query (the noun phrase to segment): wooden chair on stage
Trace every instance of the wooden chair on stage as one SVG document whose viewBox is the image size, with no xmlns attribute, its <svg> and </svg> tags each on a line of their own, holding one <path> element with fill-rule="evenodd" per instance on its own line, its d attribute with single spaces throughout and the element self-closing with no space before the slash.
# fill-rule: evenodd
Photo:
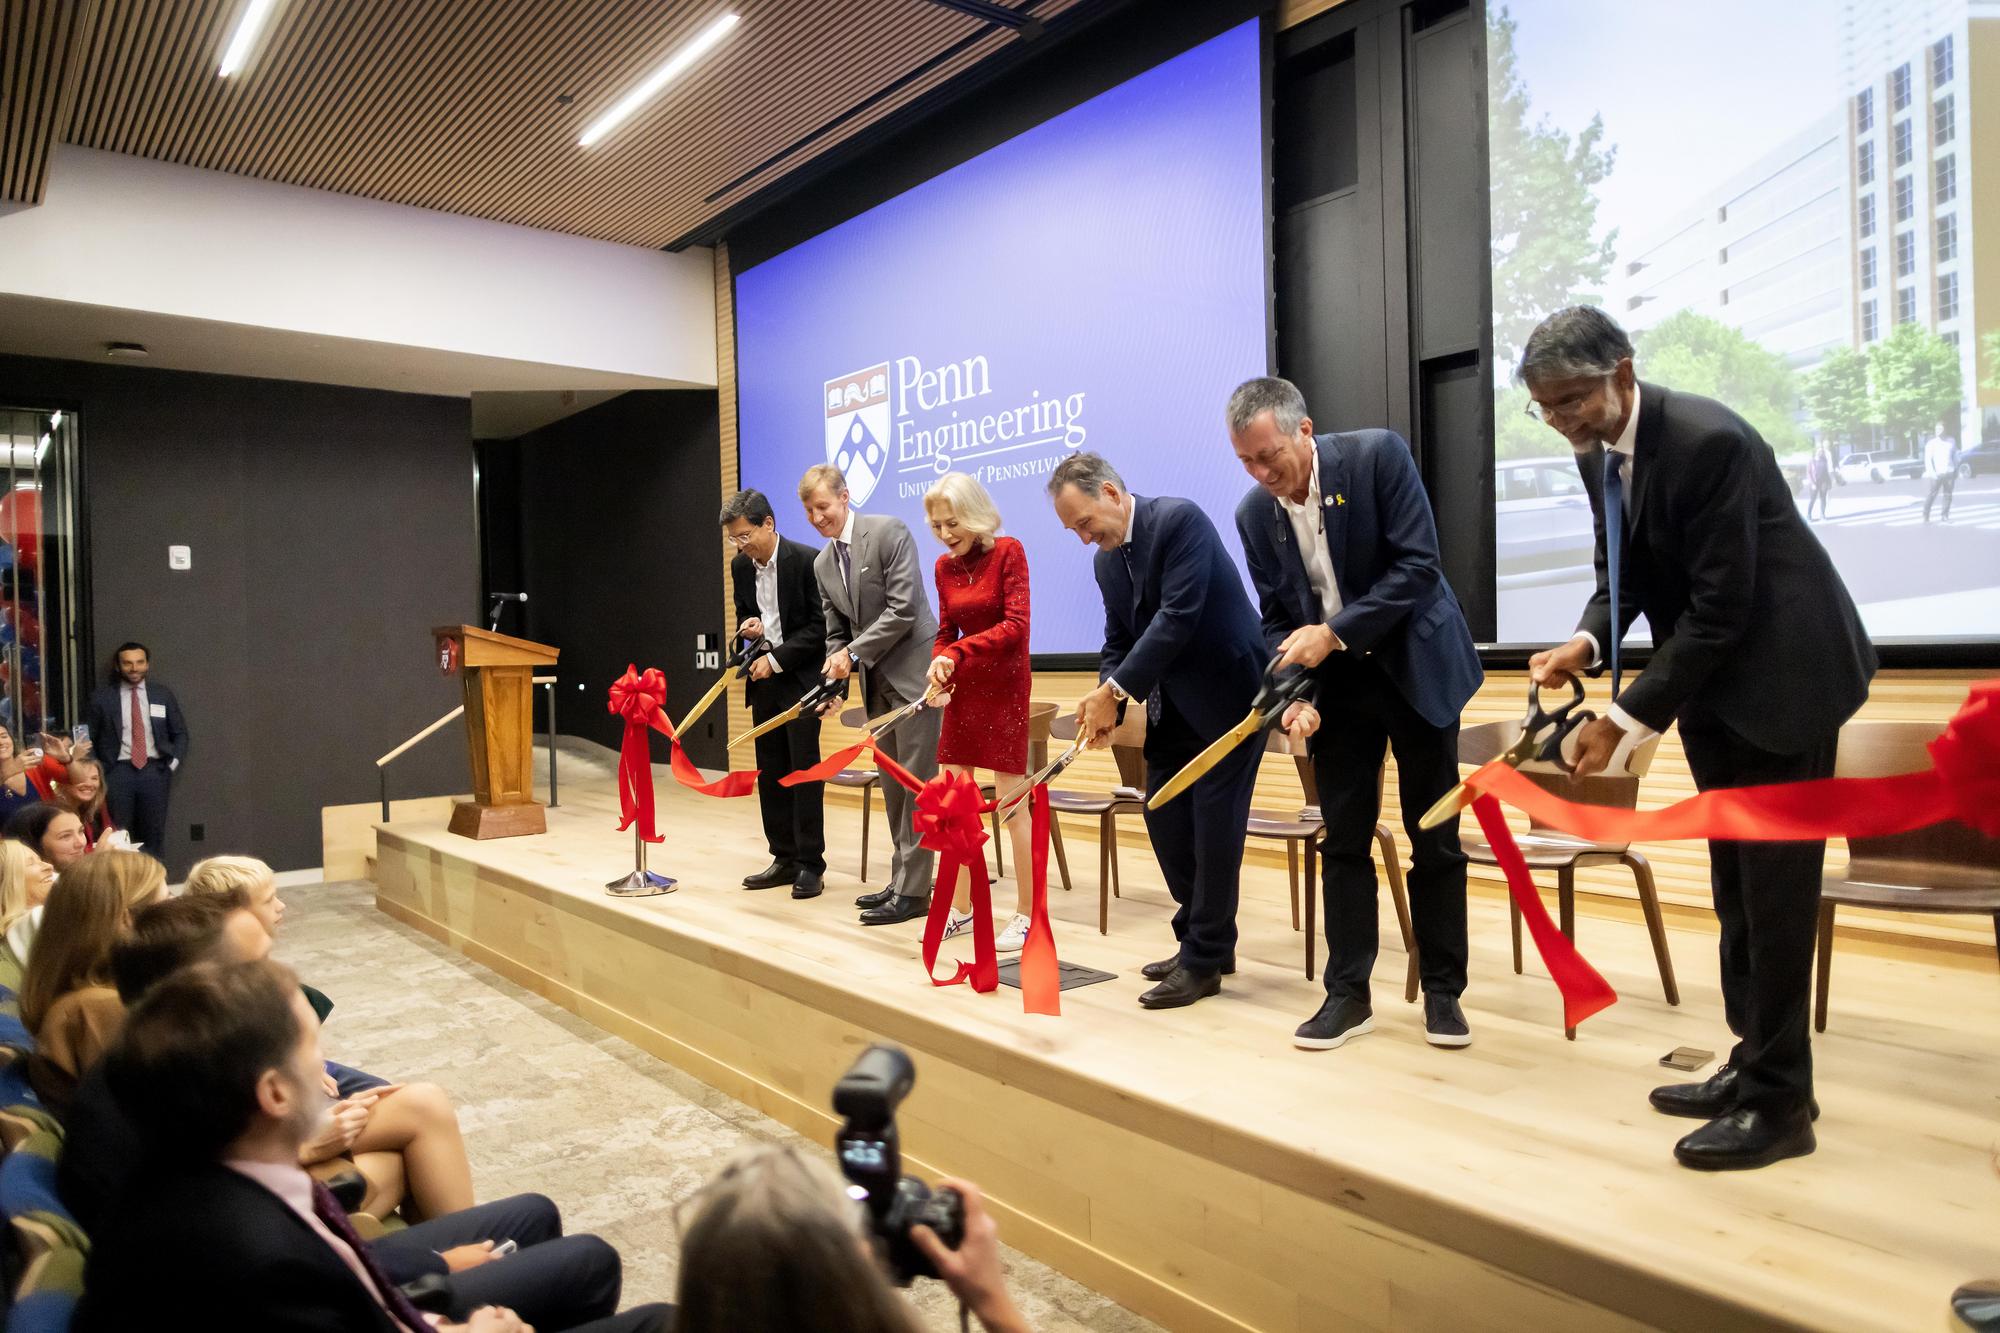
<svg viewBox="0 0 2000 1333">
<path fill-rule="evenodd" d="M 1266 752 L 1290 755 L 1295 760 L 1306 807 L 1292 815 L 1252 808 L 1246 828 L 1247 836 L 1286 842 L 1293 930 L 1301 930 L 1301 897 L 1300 854 L 1303 849 L 1305 898 L 1304 936 L 1306 978 L 1313 979 L 1316 974 L 1316 910 L 1319 900 L 1318 850 L 1324 828 L 1314 770 L 1307 746 L 1294 744 L 1285 730 L 1275 728 L 1268 736 Z M 1378 821 L 1374 835 L 1388 879 L 1408 961 L 1406 980 L 1406 1003 L 1416 1000 L 1418 981 L 1416 951 L 1404 877 L 1392 832 Z M 1378 768 L 1378 804 L 1384 776 Z"/>
<path fill-rule="evenodd" d="M 1900 834 L 1849 841 L 1850 862 L 1843 873 L 1824 875 L 1818 923 L 1815 1031 L 1826 1029 L 1835 913 L 1840 904 L 1898 911 L 1986 915 L 1992 918 L 2000 946 L 2000 843 L 1957 821 L 1945 821 Z M 1925 747 L 1944 730 L 1943 722 L 1849 722 L 1840 732 L 1837 777 L 1875 777 L 1920 771 L 1932 766 Z"/>
<path fill-rule="evenodd" d="M 1048 745 L 1053 721 L 1060 709 L 1055 703 L 1035 702 L 1029 706 L 1029 743 L 1026 772 L 1035 773 L 1048 762 Z M 992 840 L 996 878 L 1006 875 L 1003 842 L 1003 831 L 996 809 L 992 819 Z M 995 800 L 997 792 L 994 784 L 981 784 L 982 795 L 989 802 Z M 1062 870 L 1065 890 L 1069 887 L 1066 864 Z M 1054 821 L 1051 817 L 1051 840 L 1053 845 L 1056 838 Z"/>
<path fill-rule="evenodd" d="M 1626 844 L 1592 842 L 1531 822 L 1531 832 L 1516 839 L 1530 871 L 1555 870 L 1558 878 L 1558 918 L 1561 931 L 1569 940 L 1575 940 L 1575 874 L 1580 868 L 1620 863 L 1631 869 L 1668 1004 L 1680 1004 L 1653 873 L 1645 857 Z M 1558 772 L 1524 771 L 1523 775 L 1545 790 L 1575 803 L 1634 809 L 1640 784 L 1658 749 L 1658 736 L 1633 750 L 1625 774 L 1577 779 Z M 1519 720 L 1479 724 L 1460 731 L 1459 763 L 1476 767 L 1502 755 L 1520 735 Z M 1476 836 L 1462 837 L 1462 847 L 1474 864 L 1498 865 L 1489 843 Z M 1509 897 L 1514 972 L 1523 972 L 1521 912 Z M 1574 1028 L 1565 1034 L 1574 1039 Z"/>
<path fill-rule="evenodd" d="M 1125 720 L 1113 730 L 1110 747 L 1123 785 L 1116 791 L 1097 793 L 1050 789 L 1051 843 L 1059 864 L 1065 889 L 1071 884 L 1057 816 L 1069 814 L 1096 818 L 1099 822 L 1099 881 L 1100 934 L 1108 934 L 1108 907 L 1111 896 L 1121 896 L 1118 876 L 1117 821 L 1121 816 L 1144 813 L 1146 773 L 1142 750 L 1145 732 L 1145 709 L 1137 705 L 1127 707 Z M 1049 735 L 1066 742 L 1073 741 L 1078 733 L 1072 712 L 1052 718 Z"/>
<path fill-rule="evenodd" d="M 859 878 L 865 883 L 868 878 L 870 828 L 873 792 L 881 780 L 880 770 L 872 768 L 846 768 L 828 779 L 828 785 L 849 789 L 859 789 L 862 795 L 861 820 L 861 845 Z M 857 731 L 865 728 L 868 719 L 865 709 L 859 706 L 845 708 L 838 717 L 842 724 Z"/>
</svg>

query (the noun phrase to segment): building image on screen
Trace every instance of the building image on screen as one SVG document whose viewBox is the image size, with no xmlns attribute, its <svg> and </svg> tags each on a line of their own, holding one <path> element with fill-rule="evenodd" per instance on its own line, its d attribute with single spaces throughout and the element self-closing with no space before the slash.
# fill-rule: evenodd
<svg viewBox="0 0 2000 1333">
<path fill-rule="evenodd" d="M 964 471 L 987 486 L 1033 569 L 1032 650 L 1041 653 L 1096 652 L 1104 617 L 1087 549 L 1059 526 L 1043 488 L 1061 459 L 1085 448 L 1106 455 L 1136 493 L 1188 496 L 1212 515 L 1242 567 L 1230 513 L 1250 483 L 1230 450 L 1221 417 L 1231 388 L 1268 368 L 1267 238 L 1260 33 L 1255 22 L 1241 25 L 735 276 L 741 484 L 769 493 L 783 525 L 803 531 L 795 487 L 807 467 L 831 461 L 844 471 L 856 507 L 901 518 L 914 531 L 925 567 L 941 551 L 926 528 L 922 495 L 946 471 Z"/>
<path fill-rule="evenodd" d="M 2000 224 L 1971 207 L 2000 172 L 2000 10 L 1976 0 L 1801 0 L 1772 7 L 1700 0 L 1677 6 L 1595 6 L 1576 0 L 1520 0 L 1488 10 L 1489 124 L 1492 145 L 1498 639 L 1540 644 L 1566 639 L 1593 584 L 1591 516 L 1567 441 L 1524 414 L 1527 393 L 1508 378 L 1533 323 L 1566 303 L 1599 304 L 1633 336 L 1639 379 L 1720 400 L 1759 430 L 1878 641 L 2000 638 Z M 1633 51 L 1646 51 L 1646 78 L 1582 76 L 1628 64 Z"/>
</svg>

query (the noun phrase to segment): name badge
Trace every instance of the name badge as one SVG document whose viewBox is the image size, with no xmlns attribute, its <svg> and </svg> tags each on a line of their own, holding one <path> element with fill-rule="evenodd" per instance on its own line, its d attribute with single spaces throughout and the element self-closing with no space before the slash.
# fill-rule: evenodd
<svg viewBox="0 0 2000 1333">
<path fill-rule="evenodd" d="M 162 704 L 154 703 L 149 705 L 149 714 L 152 718 L 161 719 L 165 719 L 167 715 L 166 707 Z"/>
</svg>

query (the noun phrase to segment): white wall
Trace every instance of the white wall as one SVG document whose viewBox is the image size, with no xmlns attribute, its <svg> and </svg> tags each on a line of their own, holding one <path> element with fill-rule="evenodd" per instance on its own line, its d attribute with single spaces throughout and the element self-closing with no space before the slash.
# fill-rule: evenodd
<svg viewBox="0 0 2000 1333">
<path fill-rule="evenodd" d="M 711 252 L 701 248 L 671 254 L 62 145 L 56 150 L 44 204 L 0 214 L 0 293 L 706 386 L 716 382 Z"/>
</svg>

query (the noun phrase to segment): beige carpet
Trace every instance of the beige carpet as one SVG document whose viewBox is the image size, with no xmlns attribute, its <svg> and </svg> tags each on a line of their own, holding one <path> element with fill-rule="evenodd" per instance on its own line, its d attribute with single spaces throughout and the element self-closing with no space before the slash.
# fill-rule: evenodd
<svg viewBox="0 0 2000 1333">
<path fill-rule="evenodd" d="M 626 1303 L 672 1299 L 679 1248 L 671 1210 L 737 1150 L 765 1141 L 801 1142 L 793 1131 L 376 912 L 371 883 L 290 887 L 279 956 L 336 1001 L 322 1039 L 327 1056 L 397 1081 L 436 1081 L 454 1096 L 467 1137 L 477 1194 L 483 1200 L 532 1190 L 558 1202 L 568 1231 L 596 1233 L 615 1246 L 624 1258 Z M 1006 1266 L 1015 1298 L 1038 1330 L 1138 1331 L 1156 1326 L 1041 1264 L 1010 1250 Z M 957 1304 L 940 1282 L 918 1282 L 911 1295 L 931 1328 L 957 1329 Z"/>
</svg>

